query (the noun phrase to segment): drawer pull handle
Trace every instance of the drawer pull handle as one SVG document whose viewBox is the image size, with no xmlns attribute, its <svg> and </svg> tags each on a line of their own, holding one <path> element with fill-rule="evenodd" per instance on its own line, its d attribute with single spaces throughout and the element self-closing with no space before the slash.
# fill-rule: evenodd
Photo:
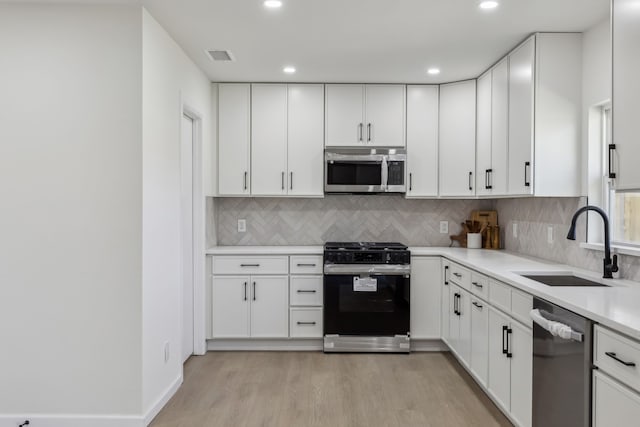
<svg viewBox="0 0 640 427">
<path fill-rule="evenodd" d="M 458 278 L 461 278 L 462 276 L 462 274 L 458 273 L 454 273 L 456 272 L 452 273 Z"/>
<path fill-rule="evenodd" d="M 241 267 L 260 267 L 260 264 L 240 264 Z"/>
<path fill-rule="evenodd" d="M 297 293 L 315 293 L 318 291 L 314 290 L 297 290 Z"/>
<path fill-rule="evenodd" d="M 635 367 L 636 365 L 636 363 L 632 362 L 628 362 L 624 361 L 617 357 L 616 353 L 610 352 L 605 352 L 605 355 L 628 367 Z"/>
<path fill-rule="evenodd" d="M 483 285 L 478 283 L 479 282 L 472 282 L 473 285 L 481 289 L 483 288 Z"/>
<path fill-rule="evenodd" d="M 316 325 L 316 324 L 315 320 L 314 322 L 302 322 L 298 321 L 297 324 L 300 325 Z"/>
<path fill-rule="evenodd" d="M 483 306 L 484 305 L 478 304 L 478 303 L 474 301 L 472 304 L 473 305 L 479 309 L 482 310 Z"/>
<path fill-rule="evenodd" d="M 316 267 L 316 264 L 314 263 L 298 263 L 297 266 L 300 267 Z"/>
</svg>

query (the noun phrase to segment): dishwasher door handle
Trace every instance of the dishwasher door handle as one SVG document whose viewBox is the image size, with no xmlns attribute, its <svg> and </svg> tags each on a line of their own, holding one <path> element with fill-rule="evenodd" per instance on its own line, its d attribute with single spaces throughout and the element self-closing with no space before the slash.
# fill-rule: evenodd
<svg viewBox="0 0 640 427">
<path fill-rule="evenodd" d="M 569 326 L 560 322 L 550 320 L 544 317 L 539 309 L 534 309 L 530 311 L 530 316 L 534 323 L 535 323 L 547 331 L 553 336 L 558 336 L 564 339 L 570 339 L 579 342 L 583 342 L 584 339 L 583 334 L 575 331 Z"/>
</svg>

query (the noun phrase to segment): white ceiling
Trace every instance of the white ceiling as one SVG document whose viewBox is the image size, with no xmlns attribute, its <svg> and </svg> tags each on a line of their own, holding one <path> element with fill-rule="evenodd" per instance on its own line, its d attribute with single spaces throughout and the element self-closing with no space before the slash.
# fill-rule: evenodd
<svg viewBox="0 0 640 427">
<path fill-rule="evenodd" d="M 380 82 L 437 83 L 476 77 L 533 31 L 583 31 L 609 17 L 609 0 L 501 0 L 498 9 L 487 11 L 479 9 L 477 0 L 283 0 L 282 8 L 275 10 L 265 8 L 260 0 L 122 0 L 118 2 L 142 4 L 176 40 L 193 60 L 205 71 L 212 81 Z M 204 52 L 210 49 L 225 49 L 231 51 L 237 61 L 229 63 L 214 63 Z M 426 74 L 426 69 L 432 66 L 441 68 L 441 75 L 433 77 Z M 285 75 L 281 69 L 286 65 L 293 65 L 298 69 L 294 75 Z M 90 3 L 96 0 L 83 0 Z"/>
</svg>

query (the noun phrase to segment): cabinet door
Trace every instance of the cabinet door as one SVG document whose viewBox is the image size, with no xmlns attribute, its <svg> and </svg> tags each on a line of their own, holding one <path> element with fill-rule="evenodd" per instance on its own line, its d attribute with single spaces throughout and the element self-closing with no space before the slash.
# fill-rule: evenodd
<svg viewBox="0 0 640 427">
<path fill-rule="evenodd" d="M 491 70 L 477 79 L 477 127 L 476 131 L 477 135 L 476 158 L 476 195 L 488 195 L 492 194 L 492 187 L 490 181 L 492 170 L 492 73 Z"/>
<path fill-rule="evenodd" d="M 249 336 L 249 277 L 214 276 L 212 284 L 212 334 L 213 338 L 237 338 Z"/>
<path fill-rule="evenodd" d="M 452 304 L 450 301 L 450 287 L 448 277 L 450 271 L 449 268 L 449 262 L 443 259 L 442 268 L 442 273 L 441 277 L 442 289 L 441 293 L 442 297 L 441 304 L 441 331 L 442 339 L 446 344 L 450 345 L 450 318 L 452 310 Z"/>
<path fill-rule="evenodd" d="M 640 418 L 640 395 L 600 372 L 601 371 L 593 370 L 593 394 L 592 398 L 593 418 L 593 426 L 596 427 L 636 427 Z"/>
<path fill-rule="evenodd" d="M 509 168 L 508 182 L 509 194 L 514 195 L 527 195 L 533 193 L 533 167 L 532 162 L 533 148 L 534 71 L 535 38 L 530 38 L 508 57 L 509 63 L 509 132 L 508 136 Z"/>
<path fill-rule="evenodd" d="M 461 289 L 450 282 L 449 283 L 449 345 L 451 349 L 455 351 L 458 356 L 460 355 L 460 319 L 458 315 L 458 295 L 461 294 Z"/>
<path fill-rule="evenodd" d="M 438 103 L 439 91 L 438 86 L 407 86 L 407 128 L 406 132 L 407 144 L 407 149 L 410 154 L 407 160 L 408 177 L 407 198 L 414 197 L 433 197 L 438 195 Z"/>
<path fill-rule="evenodd" d="M 470 367 L 473 372 L 480 381 L 482 385 L 486 386 L 488 374 L 488 321 L 489 317 L 487 304 L 478 298 L 472 297 L 471 300 L 471 354 Z"/>
<path fill-rule="evenodd" d="M 471 351 L 471 295 L 466 291 L 460 290 L 459 304 L 458 305 L 460 326 L 459 345 L 459 354 L 464 363 L 468 366 L 470 365 Z"/>
<path fill-rule="evenodd" d="M 637 118 L 640 110 L 640 57 L 638 53 L 638 45 L 640 41 L 640 15 L 638 11 L 638 4 L 636 0 L 614 0 L 612 9 L 613 17 L 613 88 L 612 103 L 613 125 L 613 141 L 616 145 L 615 158 L 618 166 L 613 168 L 617 175 L 614 183 L 617 189 L 640 189 L 640 169 L 637 162 L 640 157 L 640 123 Z"/>
<path fill-rule="evenodd" d="M 440 85 L 440 101 L 439 182 L 440 196 L 471 196 L 475 194 L 474 188 L 475 158 L 475 138 L 476 132 L 475 128 L 476 114 L 476 80 Z"/>
<path fill-rule="evenodd" d="M 279 338 L 288 337 L 288 332 L 289 322 L 288 318 L 289 312 L 289 305 L 288 276 L 252 276 L 250 286 L 250 303 L 251 307 L 250 324 L 250 333 L 251 337 L 267 338 Z"/>
<path fill-rule="evenodd" d="M 360 146 L 365 143 L 364 114 L 364 85 L 343 85 L 345 84 L 333 85 L 326 85 L 325 124 L 325 146 Z"/>
<path fill-rule="evenodd" d="M 491 191 L 493 195 L 507 195 L 508 157 L 509 107 L 509 74 L 508 61 L 505 59 L 493 68 L 492 73 L 491 97 L 492 101 L 491 132 L 491 172 L 489 177 L 489 181 L 492 188 Z"/>
<path fill-rule="evenodd" d="M 411 262 L 411 268 L 410 329 L 412 338 L 432 339 L 436 339 L 440 337 L 440 317 L 441 281 L 440 283 L 441 267 L 440 258 L 434 257 L 412 257 Z"/>
<path fill-rule="evenodd" d="M 324 85 L 288 85 L 288 174 L 287 178 L 289 195 L 302 196 L 323 196 L 323 160 L 324 146 L 323 142 L 324 122 Z"/>
<path fill-rule="evenodd" d="M 382 146 L 392 146 L 405 147 L 405 85 L 365 85 L 365 138 L 367 145 Z"/>
<path fill-rule="evenodd" d="M 516 322 L 511 320 L 511 327 L 509 337 L 509 350 L 512 354 L 511 361 L 511 415 L 521 427 L 531 427 L 532 421 L 532 331 Z"/>
<path fill-rule="evenodd" d="M 218 194 L 224 196 L 246 195 L 250 193 L 250 153 L 249 149 L 250 143 L 250 109 L 251 93 L 249 84 L 220 84 L 218 88 Z"/>
<path fill-rule="evenodd" d="M 507 329 L 509 326 L 509 319 L 505 315 L 489 306 L 488 341 L 489 348 L 488 351 L 488 360 L 489 372 L 487 386 L 488 390 L 502 408 L 508 412 L 511 404 L 510 400 L 511 394 L 510 392 L 511 380 L 510 360 L 504 352 L 506 349 Z"/>
<path fill-rule="evenodd" d="M 287 86 L 283 84 L 253 84 L 251 109 L 252 113 L 251 156 L 251 195 L 279 195 L 286 194 L 287 152 Z"/>
</svg>

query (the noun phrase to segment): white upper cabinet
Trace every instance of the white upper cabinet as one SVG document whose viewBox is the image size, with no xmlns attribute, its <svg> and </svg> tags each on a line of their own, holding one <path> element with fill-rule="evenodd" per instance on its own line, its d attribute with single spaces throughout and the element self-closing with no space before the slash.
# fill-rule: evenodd
<svg viewBox="0 0 640 427">
<path fill-rule="evenodd" d="M 492 81 L 491 88 L 491 97 L 492 101 L 491 116 L 491 170 L 487 177 L 492 195 L 507 195 L 508 164 L 508 143 L 509 121 L 509 72 L 508 61 L 505 59 L 498 64 L 492 69 L 491 76 Z M 478 176 L 482 172 L 478 170 Z"/>
<path fill-rule="evenodd" d="M 577 33 L 540 33 L 530 38 L 509 55 L 509 123 L 508 146 L 509 159 L 508 195 L 532 195 L 546 197 L 562 197 L 579 196 L 581 192 L 581 129 L 582 35 Z"/>
<path fill-rule="evenodd" d="M 620 190 L 629 189 L 640 190 L 640 169 L 637 162 L 640 157 L 640 121 L 637 116 L 640 109 L 640 55 L 638 55 L 638 48 L 640 41 L 640 16 L 636 0 L 613 0 L 613 23 L 612 27 L 613 35 L 613 92 L 612 96 L 613 142 L 615 146 L 615 152 L 612 171 L 616 174 L 614 181 L 615 187 Z"/>
<path fill-rule="evenodd" d="M 435 85 L 412 85 L 407 87 L 407 115 L 406 132 L 408 157 L 407 158 L 407 198 L 420 197 L 436 197 L 438 193 L 438 128 L 439 106 L 439 88 Z"/>
<path fill-rule="evenodd" d="M 509 174 L 508 178 L 509 194 L 514 195 L 527 195 L 533 193 L 533 186 L 531 185 L 533 170 L 531 166 L 533 154 L 534 70 L 535 38 L 530 38 L 509 56 L 509 132 L 508 136 L 509 142 Z"/>
<path fill-rule="evenodd" d="M 404 134 L 405 130 L 405 85 L 364 85 L 330 84 L 326 86 L 325 146 L 405 146 Z"/>
<path fill-rule="evenodd" d="M 365 85 L 365 97 L 366 141 L 367 145 L 388 147 L 397 146 L 405 146 L 405 85 Z"/>
<path fill-rule="evenodd" d="M 218 90 L 218 194 L 222 196 L 238 196 L 250 194 L 250 133 L 251 93 L 249 84 L 220 84 Z"/>
<path fill-rule="evenodd" d="M 297 85 L 289 84 L 288 89 L 288 156 L 287 160 L 288 170 L 288 196 L 323 196 L 323 173 L 324 97 L 324 86 L 320 84 Z"/>
<path fill-rule="evenodd" d="M 251 108 L 252 116 L 251 135 L 251 191 L 252 195 L 269 196 L 276 196 L 286 194 L 287 188 L 287 84 L 253 84 Z"/>
<path fill-rule="evenodd" d="M 480 196 L 492 194 L 490 181 L 490 177 L 492 170 L 491 142 L 492 136 L 492 72 L 490 70 L 477 79 L 477 126 L 476 131 L 477 135 L 476 156 L 476 195 Z"/>
<path fill-rule="evenodd" d="M 467 197 L 475 195 L 475 162 L 476 140 L 476 80 L 469 80 L 440 86 L 439 146 L 439 190 L 440 196 Z"/>
</svg>

